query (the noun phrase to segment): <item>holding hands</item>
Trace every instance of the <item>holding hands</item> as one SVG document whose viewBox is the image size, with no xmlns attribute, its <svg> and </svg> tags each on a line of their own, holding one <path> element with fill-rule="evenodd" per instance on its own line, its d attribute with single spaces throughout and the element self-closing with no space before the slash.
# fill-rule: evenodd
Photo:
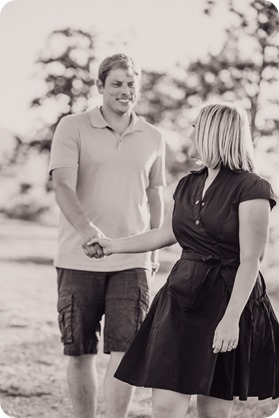
<svg viewBox="0 0 279 418">
<path fill-rule="evenodd" d="M 117 239 L 113 239 L 107 238 L 102 235 L 95 238 L 91 239 L 87 242 L 87 247 L 91 248 L 92 246 L 95 247 L 97 246 L 96 255 L 92 256 L 96 258 L 101 258 L 105 256 L 108 256 L 114 253 L 127 252 L 131 252 L 131 246 L 129 243 L 129 237 L 127 243 L 127 239 L 123 238 Z M 153 277 L 158 270 L 160 265 L 158 261 L 157 251 L 152 251 L 151 262 L 152 266 L 151 273 Z M 98 249 L 99 249 L 103 252 L 100 256 Z M 133 237 L 138 239 L 140 237 Z"/>
<path fill-rule="evenodd" d="M 87 246 L 92 247 L 98 246 L 102 251 L 102 257 L 109 255 L 110 255 L 114 252 L 113 249 L 113 244 L 115 240 L 113 240 L 109 238 L 104 238 L 104 235 L 101 236 L 98 236 L 89 240 L 87 243 Z"/>
<path fill-rule="evenodd" d="M 92 224 L 90 224 L 80 233 L 82 242 L 82 247 L 86 255 L 91 258 L 95 257 L 96 258 L 100 258 L 104 257 L 104 253 L 102 248 L 101 247 L 98 243 L 99 236 L 100 237 L 104 237 L 104 235 L 101 230 Z M 91 242 L 94 238 L 96 242 L 92 243 Z"/>
</svg>

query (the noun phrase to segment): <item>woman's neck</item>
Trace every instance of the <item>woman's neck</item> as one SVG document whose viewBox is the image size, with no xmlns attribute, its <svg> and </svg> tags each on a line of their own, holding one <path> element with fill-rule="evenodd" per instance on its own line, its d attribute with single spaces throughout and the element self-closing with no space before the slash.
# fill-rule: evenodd
<svg viewBox="0 0 279 418">
<path fill-rule="evenodd" d="M 207 167 L 208 171 L 208 174 L 207 179 L 210 178 L 210 179 L 214 179 L 216 177 L 220 170 L 220 166 L 217 166 L 219 167 L 212 169 L 214 168 Z"/>
<path fill-rule="evenodd" d="M 213 182 L 217 176 L 220 170 L 220 166 L 218 167 L 213 169 L 209 167 L 207 167 L 208 173 L 207 177 L 205 181 L 203 190 L 202 194 L 202 198 L 204 198 L 204 196 L 207 190 Z"/>
</svg>

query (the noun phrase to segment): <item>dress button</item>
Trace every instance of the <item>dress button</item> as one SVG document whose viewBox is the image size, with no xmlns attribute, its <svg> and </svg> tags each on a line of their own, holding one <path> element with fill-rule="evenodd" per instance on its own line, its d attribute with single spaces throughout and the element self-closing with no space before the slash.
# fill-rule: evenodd
<svg viewBox="0 0 279 418">
<path fill-rule="evenodd" d="M 202 206 L 206 205 L 205 204 L 205 202 L 202 202 Z"/>
<path fill-rule="evenodd" d="M 196 225 L 199 225 L 201 223 L 199 222 L 201 221 L 197 220 L 195 221 Z"/>
<path fill-rule="evenodd" d="M 200 201 L 198 199 L 195 203 L 196 205 L 199 204 Z"/>
</svg>

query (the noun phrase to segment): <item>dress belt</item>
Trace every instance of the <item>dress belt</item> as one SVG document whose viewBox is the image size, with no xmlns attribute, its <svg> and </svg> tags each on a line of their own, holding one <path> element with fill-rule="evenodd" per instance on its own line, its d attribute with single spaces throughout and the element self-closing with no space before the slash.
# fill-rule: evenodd
<svg viewBox="0 0 279 418">
<path fill-rule="evenodd" d="M 199 261 L 203 262 L 208 263 L 208 268 L 205 274 L 204 281 L 210 274 L 214 282 L 220 274 L 220 276 L 227 285 L 226 281 L 222 276 L 221 272 L 223 267 L 238 267 L 240 263 L 239 258 L 231 258 L 227 259 L 214 257 L 213 255 L 205 255 L 193 252 L 190 252 L 186 250 L 182 250 L 181 259 L 192 261 Z M 250 300 L 260 300 L 265 298 L 266 294 L 266 287 L 265 282 L 262 275 L 259 270 L 259 281 L 261 285 L 261 294 L 259 294 L 255 297 L 250 297 Z"/>
<path fill-rule="evenodd" d="M 230 266 L 234 265 L 235 266 L 239 265 L 239 259 L 237 258 L 228 258 L 230 259 L 223 258 L 219 258 L 215 257 L 212 255 L 205 255 L 184 250 L 182 250 L 181 258 L 186 260 L 193 261 L 198 261 L 207 262 L 211 265 L 214 266 L 218 266 L 222 267 L 223 266 Z"/>
</svg>

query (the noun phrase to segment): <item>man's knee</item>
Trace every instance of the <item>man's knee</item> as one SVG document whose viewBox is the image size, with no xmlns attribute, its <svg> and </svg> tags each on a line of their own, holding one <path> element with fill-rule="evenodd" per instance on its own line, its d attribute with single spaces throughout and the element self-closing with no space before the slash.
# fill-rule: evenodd
<svg viewBox="0 0 279 418">
<path fill-rule="evenodd" d="M 82 355 L 80 356 L 70 356 L 68 362 L 68 367 L 70 367 L 78 370 L 79 369 L 89 368 L 93 366 L 95 362 L 95 355 Z"/>
<path fill-rule="evenodd" d="M 110 354 L 111 361 L 117 363 L 117 362 L 119 363 L 122 359 L 125 353 L 123 352 L 112 351 Z"/>
<path fill-rule="evenodd" d="M 267 290 L 268 294 L 272 297 L 278 297 L 279 293 L 279 286 L 277 278 L 277 275 L 275 279 L 275 276 L 271 270 L 271 273 L 267 279 L 266 280 Z"/>
<path fill-rule="evenodd" d="M 124 352 L 114 352 L 114 351 L 110 353 L 110 359 L 108 364 L 107 375 L 111 375 L 113 376 L 119 365 L 124 355 Z"/>
</svg>

